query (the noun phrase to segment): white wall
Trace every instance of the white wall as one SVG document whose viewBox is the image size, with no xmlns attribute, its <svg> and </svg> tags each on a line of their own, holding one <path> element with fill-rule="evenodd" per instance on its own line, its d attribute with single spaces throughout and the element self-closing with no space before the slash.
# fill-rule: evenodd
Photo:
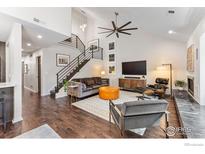
<svg viewBox="0 0 205 154">
<path fill-rule="evenodd" d="M 54 31 L 65 35 L 70 36 L 71 32 L 71 8 L 67 7 L 23 7 L 7 7 L 3 8 L 0 8 L 0 12 L 11 16 L 33 24 L 38 25 L 43 27 Z M 33 18 L 36 18 L 40 20 L 40 22 L 39 23 L 34 21 Z"/>
<path fill-rule="evenodd" d="M 72 47 L 59 45 L 55 45 L 48 48 L 44 48 L 34 52 L 32 57 L 28 56 L 24 58 L 23 58 L 25 62 L 24 63 L 29 65 L 29 70 L 28 74 L 25 75 L 25 86 L 36 92 L 38 91 L 38 87 L 37 70 L 37 63 L 36 58 L 37 56 L 41 56 L 41 95 L 43 96 L 48 95 L 50 94 L 50 90 L 53 90 L 56 85 L 56 74 L 59 70 L 63 68 L 64 67 L 57 67 L 56 64 L 56 55 L 57 53 L 61 54 L 65 54 L 70 55 L 70 61 L 74 59 L 76 56 L 80 54 L 80 52 Z"/>
<path fill-rule="evenodd" d="M 108 53 L 116 53 L 116 57 L 117 61 L 116 65 L 117 69 L 116 75 L 108 75 L 111 79 L 111 85 L 118 85 L 118 77 L 122 77 L 121 68 L 121 62 L 128 61 L 147 60 L 147 67 L 148 71 L 147 78 L 147 83 L 153 83 L 157 76 L 169 77 L 168 71 L 166 74 L 156 71 L 157 67 L 165 63 L 171 63 L 173 66 L 173 84 L 176 79 L 181 80 L 186 80 L 186 44 L 172 40 L 147 33 L 142 30 L 133 31 L 131 36 L 121 34 L 118 40 L 115 35 L 107 38 L 105 36 L 107 35 L 98 35 L 99 29 L 97 27 L 103 24 L 95 20 L 89 18 L 88 23 L 88 28 L 87 32 L 88 32 L 87 40 L 91 40 L 93 39 L 100 38 L 100 45 L 104 50 L 104 61 L 105 69 L 108 73 Z M 114 52 L 108 51 L 108 46 L 109 42 L 115 41 L 116 47 Z"/>
<path fill-rule="evenodd" d="M 79 71 L 76 75 L 75 74 L 73 78 L 80 78 L 93 77 L 97 77 L 101 76 L 101 72 L 104 68 L 104 64 L 102 60 L 98 59 L 92 59 Z"/>
<path fill-rule="evenodd" d="M 203 44 L 205 43 L 204 38 L 202 35 L 205 33 L 205 19 L 203 19 L 196 28 L 190 37 L 187 43 L 187 48 L 191 46 L 193 43 L 194 47 L 194 72 L 187 72 L 187 75 L 194 77 L 194 98 L 201 104 L 205 104 L 203 96 L 203 92 L 205 87 L 204 88 L 202 83 L 205 77 L 203 74 L 205 73 L 203 67 L 204 69 L 205 64 L 203 64 L 204 60 L 203 53 L 205 52 Z M 196 56 L 196 49 L 198 49 L 198 59 Z"/>
<path fill-rule="evenodd" d="M 80 24 L 81 26 L 82 22 L 86 22 L 84 23 L 87 24 L 87 17 L 81 13 L 77 10 L 73 8 L 72 9 L 72 33 L 76 35 L 81 39 L 84 44 L 86 44 L 86 37 L 87 29 L 86 27 L 84 33 L 80 28 Z"/>
<path fill-rule="evenodd" d="M 12 28 L 10 35 L 6 43 L 7 47 L 6 48 L 6 61 L 7 59 L 6 66 L 6 74 L 7 78 L 6 80 L 7 82 L 11 82 L 15 84 L 14 91 L 14 117 L 13 121 L 14 123 L 22 120 L 22 64 L 21 60 L 22 48 L 22 25 L 17 23 L 15 23 Z"/>
<path fill-rule="evenodd" d="M 42 49 L 24 57 L 22 59 L 24 62 L 24 64 L 28 64 L 28 73 L 26 74 L 24 74 L 24 87 L 36 93 L 38 92 L 38 76 L 37 72 L 38 74 L 37 63 L 37 57 L 40 56 L 42 57 L 43 56 Z"/>
<path fill-rule="evenodd" d="M 58 46 L 53 46 L 53 47 L 42 49 L 43 54 L 42 63 L 42 94 L 40 95 L 49 95 L 51 90 L 56 86 L 56 73 L 62 69 L 64 67 L 57 67 L 56 64 L 56 54 L 58 53 L 70 55 L 70 61 L 72 61 L 75 57 L 79 55 L 80 53 L 79 51 L 75 49 L 70 47 Z"/>
</svg>

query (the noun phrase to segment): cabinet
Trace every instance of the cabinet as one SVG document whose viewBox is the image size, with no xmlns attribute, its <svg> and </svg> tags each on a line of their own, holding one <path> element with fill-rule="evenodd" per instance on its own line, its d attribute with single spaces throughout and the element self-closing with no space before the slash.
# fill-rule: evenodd
<svg viewBox="0 0 205 154">
<path fill-rule="evenodd" d="M 136 90 L 134 89 L 139 88 L 144 87 L 142 88 L 146 87 L 146 80 L 144 79 L 135 79 L 131 78 L 133 79 L 129 78 L 120 78 L 119 81 L 119 86 L 121 89 L 130 90 Z"/>
<path fill-rule="evenodd" d="M 4 88 L 1 87 L 1 82 L 0 85 L 0 98 L 3 98 L 4 99 L 6 116 L 6 120 L 7 122 L 11 122 L 13 120 L 14 106 L 13 102 L 14 102 L 13 96 L 14 92 L 12 91 L 14 91 L 12 87 L 8 87 Z M 3 113 L 2 107 L 3 107 L 1 103 L 0 104 L 0 117 L 2 117 Z M 0 119 L 0 126 L 2 123 L 2 119 Z"/>
</svg>

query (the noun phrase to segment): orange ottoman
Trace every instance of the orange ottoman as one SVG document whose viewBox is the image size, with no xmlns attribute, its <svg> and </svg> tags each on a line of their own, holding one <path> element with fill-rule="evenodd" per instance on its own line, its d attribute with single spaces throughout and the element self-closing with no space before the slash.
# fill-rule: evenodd
<svg viewBox="0 0 205 154">
<path fill-rule="evenodd" d="M 119 87 L 115 87 L 108 86 L 104 87 L 100 87 L 99 90 L 99 96 L 100 98 L 105 100 L 109 100 L 109 110 L 110 110 L 111 101 L 119 98 L 120 89 Z M 109 121 L 111 122 L 111 115 L 109 111 Z"/>
</svg>

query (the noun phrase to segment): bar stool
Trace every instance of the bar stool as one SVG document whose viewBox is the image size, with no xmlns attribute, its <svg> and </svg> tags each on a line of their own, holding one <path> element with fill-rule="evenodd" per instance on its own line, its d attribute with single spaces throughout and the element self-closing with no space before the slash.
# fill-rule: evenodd
<svg viewBox="0 0 205 154">
<path fill-rule="evenodd" d="M 3 127 L 5 131 L 6 129 L 6 119 L 7 121 L 6 114 L 6 105 L 3 97 L 0 97 L 0 104 L 2 107 L 2 117 L 1 117 L 3 121 Z"/>
</svg>

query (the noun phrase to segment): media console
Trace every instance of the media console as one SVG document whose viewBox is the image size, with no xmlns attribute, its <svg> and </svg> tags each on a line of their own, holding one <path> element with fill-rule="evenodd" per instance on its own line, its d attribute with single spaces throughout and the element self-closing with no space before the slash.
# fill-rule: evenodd
<svg viewBox="0 0 205 154">
<path fill-rule="evenodd" d="M 124 90 L 136 91 L 137 88 L 145 88 L 146 86 L 146 79 L 142 79 L 128 78 L 119 78 L 119 87 Z"/>
</svg>

